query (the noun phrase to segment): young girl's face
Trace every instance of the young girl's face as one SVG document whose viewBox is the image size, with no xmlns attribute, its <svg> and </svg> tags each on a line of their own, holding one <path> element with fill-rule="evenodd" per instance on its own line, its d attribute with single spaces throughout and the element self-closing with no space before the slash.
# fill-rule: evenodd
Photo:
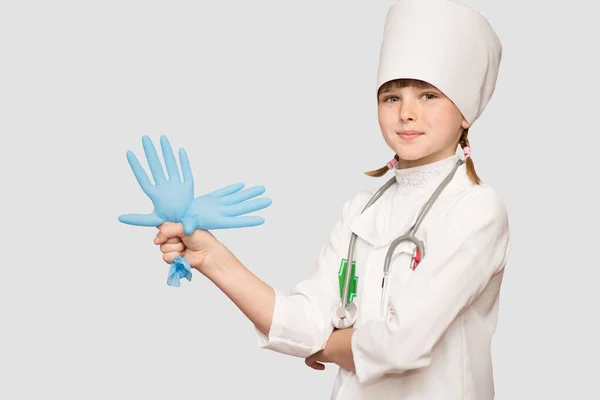
<svg viewBox="0 0 600 400">
<path fill-rule="evenodd" d="M 407 168 L 426 164 L 444 159 L 455 154 L 462 130 L 470 126 L 453 102 L 434 86 L 429 85 L 425 88 L 418 88 L 414 86 L 400 87 L 392 86 L 378 95 L 378 116 L 379 124 L 385 140 L 389 147 L 398 155 L 400 168 Z"/>
</svg>

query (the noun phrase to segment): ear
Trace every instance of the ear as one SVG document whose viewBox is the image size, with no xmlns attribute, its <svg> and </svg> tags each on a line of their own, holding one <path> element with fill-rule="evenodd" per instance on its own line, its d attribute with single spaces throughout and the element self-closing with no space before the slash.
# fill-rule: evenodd
<svg viewBox="0 0 600 400">
<path fill-rule="evenodd" d="M 467 129 L 470 128 L 471 124 L 463 118 L 461 125 L 463 129 Z"/>
</svg>

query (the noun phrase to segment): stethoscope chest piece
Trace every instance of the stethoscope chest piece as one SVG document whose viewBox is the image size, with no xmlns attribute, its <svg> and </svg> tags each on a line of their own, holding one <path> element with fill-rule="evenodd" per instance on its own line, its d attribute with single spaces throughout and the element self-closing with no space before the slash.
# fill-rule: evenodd
<svg viewBox="0 0 600 400">
<path fill-rule="evenodd" d="M 357 318 L 358 309 L 354 302 L 348 302 L 345 308 L 342 303 L 334 309 L 332 315 L 332 322 L 334 327 L 339 329 L 343 329 L 351 327 L 355 322 Z"/>
</svg>

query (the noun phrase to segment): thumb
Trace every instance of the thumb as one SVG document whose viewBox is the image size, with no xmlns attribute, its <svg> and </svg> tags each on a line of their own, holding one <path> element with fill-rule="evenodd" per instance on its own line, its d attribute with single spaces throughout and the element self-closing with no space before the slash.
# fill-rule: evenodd
<svg viewBox="0 0 600 400">
<path fill-rule="evenodd" d="M 169 239 L 177 237 L 182 238 L 185 236 L 183 229 L 183 225 L 180 223 L 166 222 L 158 227 L 159 231 L 156 236 L 155 241 L 154 239 L 155 244 L 162 244 L 168 241 Z"/>
</svg>

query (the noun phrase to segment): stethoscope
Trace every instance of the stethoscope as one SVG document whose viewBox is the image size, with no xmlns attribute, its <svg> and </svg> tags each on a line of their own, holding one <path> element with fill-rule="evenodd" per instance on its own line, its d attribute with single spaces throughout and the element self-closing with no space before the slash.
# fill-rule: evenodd
<svg viewBox="0 0 600 400">
<path fill-rule="evenodd" d="M 414 246 L 410 267 L 413 271 L 416 267 L 425 256 L 425 249 L 424 242 L 415 236 L 416 232 L 420 226 L 426 215 L 437 199 L 442 191 L 453 178 L 459 166 L 466 162 L 462 159 L 459 159 L 451 171 L 432 194 L 420 211 L 415 222 L 407 232 L 396 239 L 391 243 L 386 255 L 383 269 L 384 273 L 382 281 L 381 316 L 383 317 L 385 308 L 385 302 L 387 287 L 389 268 L 394 250 L 400 243 L 406 241 L 411 242 Z M 351 237 L 347 255 L 347 265 L 345 273 L 343 291 L 341 299 L 341 304 L 335 307 L 332 313 L 332 323 L 335 328 L 342 329 L 351 327 L 355 322 L 357 317 L 358 308 L 354 301 L 349 301 L 348 297 L 355 249 L 355 243 L 357 239 L 357 235 L 353 232 Z M 372 197 L 362 210 L 361 214 L 381 197 L 386 190 L 396 182 L 396 177 L 393 177 L 382 186 Z"/>
</svg>

